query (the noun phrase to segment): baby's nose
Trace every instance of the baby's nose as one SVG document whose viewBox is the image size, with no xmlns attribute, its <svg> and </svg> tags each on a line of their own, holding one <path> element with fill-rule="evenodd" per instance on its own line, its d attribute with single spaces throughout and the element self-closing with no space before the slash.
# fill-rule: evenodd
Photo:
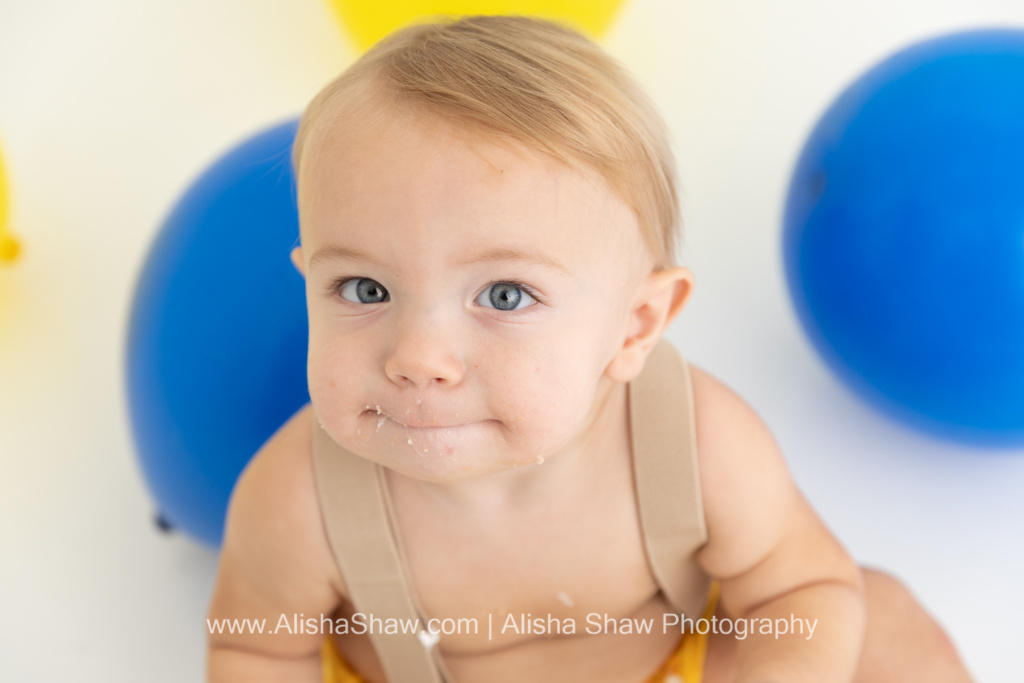
<svg viewBox="0 0 1024 683">
<path fill-rule="evenodd" d="M 455 385 L 463 379 L 464 365 L 455 341 L 456 331 L 438 321 L 426 317 L 416 321 L 410 321 L 396 335 L 393 348 L 385 364 L 385 373 L 392 382 L 399 385 L 411 385 L 421 388 L 431 385 Z"/>
</svg>

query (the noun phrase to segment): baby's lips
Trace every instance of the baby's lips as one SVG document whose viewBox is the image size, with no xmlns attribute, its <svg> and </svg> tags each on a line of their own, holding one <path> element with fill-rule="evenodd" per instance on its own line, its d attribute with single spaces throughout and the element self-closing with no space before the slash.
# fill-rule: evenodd
<svg viewBox="0 0 1024 683">
<path fill-rule="evenodd" d="M 394 406 L 385 407 L 380 405 L 374 404 L 365 409 L 364 413 L 374 416 L 386 418 L 403 427 L 418 429 L 427 428 L 447 428 L 463 426 L 477 420 L 469 420 L 459 417 L 461 412 L 443 412 L 425 408 L 421 403 L 409 408 L 395 410 Z M 445 414 L 451 416 L 446 418 Z"/>
</svg>

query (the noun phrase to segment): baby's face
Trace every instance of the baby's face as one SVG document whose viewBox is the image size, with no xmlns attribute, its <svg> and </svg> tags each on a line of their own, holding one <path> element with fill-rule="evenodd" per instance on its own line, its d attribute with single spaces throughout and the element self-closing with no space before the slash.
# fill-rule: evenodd
<svg viewBox="0 0 1024 683">
<path fill-rule="evenodd" d="M 652 266 L 631 210 L 600 181 L 519 146 L 494 144 L 481 135 L 456 134 L 449 125 L 413 115 L 396 115 L 384 123 L 359 123 L 329 133 L 303 179 L 303 262 L 306 275 L 310 330 L 309 385 L 312 401 L 324 429 L 346 449 L 420 480 L 440 482 L 468 479 L 538 462 L 580 441 L 600 412 L 597 407 L 615 384 L 603 374 L 629 332 L 629 311 Z"/>
</svg>

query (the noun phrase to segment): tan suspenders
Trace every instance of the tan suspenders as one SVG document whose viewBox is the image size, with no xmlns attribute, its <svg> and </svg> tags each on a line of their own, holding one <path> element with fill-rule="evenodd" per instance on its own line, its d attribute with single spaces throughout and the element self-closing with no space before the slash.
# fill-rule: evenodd
<svg viewBox="0 0 1024 683">
<path fill-rule="evenodd" d="M 710 580 L 696 564 L 693 554 L 707 541 L 697 467 L 691 381 L 687 365 L 673 347 L 663 340 L 653 349 L 641 375 L 628 386 L 630 422 L 637 503 L 649 566 L 667 601 L 679 612 L 698 615 L 703 610 Z M 355 456 L 337 445 L 314 420 L 313 455 L 315 475 L 328 538 L 355 607 L 363 613 L 426 622 L 412 586 L 380 466 Z M 393 683 L 442 683 L 449 679 L 437 648 L 427 633 L 398 635 L 374 634 L 370 635 L 388 680 Z"/>
<path fill-rule="evenodd" d="M 329 542 L 349 592 L 349 599 L 361 612 L 387 618 L 425 621 L 409 580 L 409 574 L 393 520 L 381 466 L 353 455 L 336 444 L 314 419 L 313 450 L 315 476 Z M 387 635 L 374 631 L 370 636 L 389 683 L 440 683 L 451 678 L 443 674 L 444 667 L 436 647 L 429 647 L 428 633 Z"/>
<path fill-rule="evenodd" d="M 707 539 L 699 481 L 692 386 L 689 368 L 677 351 L 666 341 L 661 341 L 651 352 L 642 372 L 629 386 L 630 427 L 633 449 L 634 478 L 643 536 L 652 572 L 668 602 L 679 612 L 696 615 L 704 611 L 711 580 L 697 565 L 694 556 Z"/>
</svg>

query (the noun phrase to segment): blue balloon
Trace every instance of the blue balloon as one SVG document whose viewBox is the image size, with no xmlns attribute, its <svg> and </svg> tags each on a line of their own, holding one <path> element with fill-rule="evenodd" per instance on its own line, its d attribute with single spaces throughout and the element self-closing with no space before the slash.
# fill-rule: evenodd
<svg viewBox="0 0 1024 683">
<path fill-rule="evenodd" d="M 849 87 L 827 110 L 806 142 L 791 180 L 784 217 L 784 253 L 788 284 L 799 318 L 816 348 L 836 373 L 860 394 L 896 418 L 935 435 L 982 445 L 1013 446 L 1024 445 L 1024 30 L 990 30 L 957 34 L 917 44 L 880 63 Z"/>
<path fill-rule="evenodd" d="M 264 441 L 309 399 L 306 381 L 307 323 L 303 280 L 290 263 L 289 252 L 298 242 L 298 221 L 290 153 L 298 123 L 291 121 L 255 135 L 225 155 L 195 181 L 171 212 L 152 246 L 139 279 L 132 304 L 127 345 L 127 390 L 131 424 L 143 475 L 158 505 L 158 520 L 209 544 L 220 545 L 228 498 L 239 473 Z"/>
</svg>

